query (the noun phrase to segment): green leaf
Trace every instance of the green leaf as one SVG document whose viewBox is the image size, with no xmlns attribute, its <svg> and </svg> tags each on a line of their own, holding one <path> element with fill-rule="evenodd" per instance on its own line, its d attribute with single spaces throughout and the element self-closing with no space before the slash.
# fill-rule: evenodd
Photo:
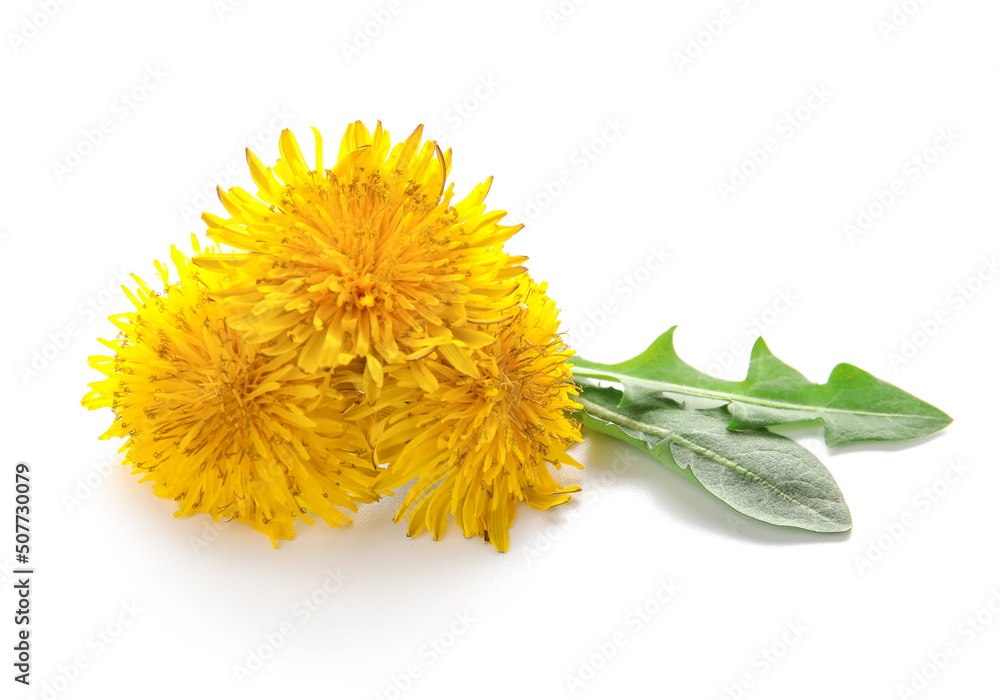
<svg viewBox="0 0 1000 700">
<path fill-rule="evenodd" d="M 839 364 L 833 370 L 826 384 L 815 384 L 773 355 L 761 337 L 753 346 L 747 378 L 742 381 L 731 381 L 713 377 L 694 368 L 679 358 L 672 343 L 675 326 L 662 335 L 644 352 L 632 359 L 616 364 L 600 364 L 577 357 L 574 361 L 573 376 L 621 382 L 624 392 L 622 405 L 644 403 L 668 393 L 700 397 L 728 402 L 733 417 L 728 427 L 734 431 L 823 419 L 827 446 L 836 446 L 857 442 L 913 439 L 936 432 L 953 422 L 949 416 L 933 406 L 850 364 Z"/>
<path fill-rule="evenodd" d="M 686 478 L 697 483 L 741 513 L 771 524 L 797 527 L 817 532 L 842 532 L 852 529 L 851 516 L 842 494 L 831 474 L 813 454 L 794 441 L 763 429 L 735 432 L 726 428 L 730 417 L 724 408 L 701 410 L 684 409 L 670 399 L 658 398 L 641 404 L 621 405 L 622 392 L 613 388 L 599 386 L 583 381 L 583 390 L 577 400 L 583 407 L 583 422 L 587 427 L 637 446 Z"/>
</svg>

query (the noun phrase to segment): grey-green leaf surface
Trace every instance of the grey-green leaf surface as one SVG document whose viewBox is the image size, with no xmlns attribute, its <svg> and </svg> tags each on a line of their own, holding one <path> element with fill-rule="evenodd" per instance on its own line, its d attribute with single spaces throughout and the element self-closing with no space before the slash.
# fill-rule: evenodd
<svg viewBox="0 0 1000 700">
<path fill-rule="evenodd" d="M 685 409 L 667 398 L 652 399 L 641 404 L 621 405 L 622 391 L 582 381 L 583 390 L 577 401 L 583 406 L 582 418 L 587 427 L 632 444 L 688 479 L 697 483 L 741 513 L 771 524 L 796 527 L 817 532 L 842 532 L 852 529 L 851 516 L 842 494 L 832 475 L 814 455 L 794 441 L 764 429 L 735 432 L 727 428 L 730 416 L 724 408 L 701 410 Z"/>
<path fill-rule="evenodd" d="M 574 377 L 619 381 L 623 388 L 623 405 L 640 404 L 656 399 L 667 393 L 700 397 L 729 402 L 731 414 L 730 430 L 745 430 L 821 419 L 825 427 L 826 444 L 833 446 L 865 441 L 901 440 L 922 437 L 940 430 L 953 421 L 946 413 L 912 395 L 850 364 L 837 364 L 826 384 L 815 384 L 773 355 L 761 337 L 753 346 L 747 378 L 741 381 L 723 380 L 701 372 L 679 358 L 672 342 L 676 326 L 662 335 L 645 351 L 632 359 L 616 364 L 600 364 L 577 357 L 574 361 Z"/>
</svg>

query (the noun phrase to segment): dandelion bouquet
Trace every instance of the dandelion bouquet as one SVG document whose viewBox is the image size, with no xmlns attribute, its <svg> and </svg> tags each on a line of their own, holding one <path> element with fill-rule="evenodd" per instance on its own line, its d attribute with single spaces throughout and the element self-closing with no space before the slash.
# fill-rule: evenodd
<svg viewBox="0 0 1000 700">
<path fill-rule="evenodd" d="M 767 427 L 821 419 L 829 445 L 920 437 L 950 424 L 947 414 L 851 365 L 837 365 L 826 384 L 815 384 L 774 356 L 761 338 L 754 347 L 746 380 L 734 383 L 703 374 L 676 356 L 672 328 L 634 359 L 608 366 L 574 357 L 559 331 L 558 311 L 544 284 L 531 279 L 521 257 L 505 248 L 521 226 L 502 223 L 507 212 L 486 209 L 489 178 L 460 199 L 448 182 L 452 152 L 423 137 L 420 128 L 396 145 L 379 123 L 371 133 L 359 121 L 347 127 L 334 162 L 325 167 L 322 135 L 313 129 L 315 148 L 311 166 L 289 130 L 279 138 L 280 159 L 271 167 L 246 152 L 256 195 L 237 187 L 218 193 L 229 218 L 204 214 L 210 248 L 193 236 L 191 258 L 172 246 L 169 266 L 157 262 L 157 286 L 134 276 L 136 289 L 125 291 L 134 309 L 110 317 L 119 334 L 102 342 L 113 354 L 89 358 L 100 375 L 82 401 L 88 409 L 111 408 L 115 420 L 101 438 L 121 438 L 125 463 L 160 496 L 178 502 L 177 516 L 201 512 L 246 523 L 272 540 L 293 538 L 296 520 L 340 526 L 358 506 L 406 489 L 396 520 L 407 519 L 407 534 L 441 537 L 452 518 L 463 533 L 506 551 L 518 503 L 542 510 L 565 503 L 578 488 L 557 484 L 552 470 L 581 466 L 567 453 L 586 427 L 632 444 L 743 513 L 770 523 L 830 533 L 851 529 L 850 513 L 832 475 L 813 454 Z M 677 400 L 685 396 L 724 405 L 699 410 Z"/>
</svg>

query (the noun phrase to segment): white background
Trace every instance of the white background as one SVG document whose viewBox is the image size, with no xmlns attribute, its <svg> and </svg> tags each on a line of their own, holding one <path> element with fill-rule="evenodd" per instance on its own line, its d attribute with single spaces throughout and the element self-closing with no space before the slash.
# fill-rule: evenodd
<svg viewBox="0 0 1000 700">
<path fill-rule="evenodd" d="M 45 2 L 9 0 L 3 8 L 0 248 L 3 292 L 3 523 L 0 560 L 12 565 L 13 464 L 31 463 L 34 492 L 33 686 L 27 690 L 12 682 L 13 619 L 6 611 L 0 638 L 3 697 L 277 697 L 300 691 L 330 698 L 571 697 L 570 675 L 586 681 L 574 697 L 642 696 L 696 698 L 910 697 L 899 688 L 933 674 L 919 698 L 983 697 L 995 691 L 1000 606 L 996 508 L 997 274 L 982 262 L 997 254 L 999 5 L 983 0 L 907 3 L 895 26 L 891 0 L 562 3 L 529 1 L 275 2 L 69 2 L 44 12 Z M 183 519 L 114 460 L 117 445 L 97 441 L 112 415 L 81 409 L 97 337 L 115 333 L 105 316 L 128 308 L 115 276 L 126 270 L 152 277 L 152 261 L 203 229 L 196 214 L 221 205 L 197 199 L 230 166 L 233 184 L 251 187 L 242 151 L 250 137 L 265 163 L 275 161 L 278 114 L 309 144 L 308 126 L 320 127 L 333 149 L 348 121 L 381 119 L 397 141 L 422 122 L 454 151 L 453 174 L 458 192 L 494 174 L 489 204 L 528 224 L 509 244 L 560 303 L 566 328 L 580 353 L 599 362 L 625 359 L 675 323 L 680 354 L 698 367 L 739 379 L 760 328 L 776 354 L 818 382 L 839 362 L 852 362 L 950 412 L 956 422 L 941 434 L 909 445 L 826 450 L 818 428 L 790 433 L 818 453 L 836 477 L 855 516 L 853 533 L 829 536 L 767 526 L 744 518 L 651 460 L 594 436 L 576 453 L 588 469 L 562 476 L 585 491 L 570 504 L 542 514 L 522 507 L 506 555 L 450 529 L 440 543 L 390 523 L 398 498 L 362 510 L 352 528 L 303 527 L 278 549 L 245 526 L 216 531 L 207 515 Z M 773 137 L 772 154 L 728 197 L 719 192 L 741 166 Z M 241 684 L 235 670 L 257 653 L 271 657 Z M 845 232 L 861 207 L 873 215 L 858 236 Z M 12 580 L 5 574 L 0 609 L 13 610 Z M 678 588 L 668 603 L 655 600 L 662 581 Z M 85 139 L 104 119 L 107 132 L 93 148 Z M 335 594 L 322 592 L 331 570 L 343 580 Z M 608 661 L 600 656 L 613 639 L 625 640 Z M 876 193 L 900 191 L 881 211 Z M 633 608 L 653 610 L 640 625 Z M 323 600 L 311 613 L 299 601 Z"/>
</svg>

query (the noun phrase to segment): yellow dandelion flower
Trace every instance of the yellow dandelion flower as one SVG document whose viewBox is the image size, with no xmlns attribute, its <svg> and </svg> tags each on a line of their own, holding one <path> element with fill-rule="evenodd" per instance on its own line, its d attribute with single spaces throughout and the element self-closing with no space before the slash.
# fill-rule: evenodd
<svg viewBox="0 0 1000 700">
<path fill-rule="evenodd" d="M 350 125 L 342 139 L 336 164 L 325 170 L 320 133 L 315 128 L 315 164 L 310 168 L 290 130 L 283 131 L 279 143 L 281 159 L 270 169 L 247 150 L 250 172 L 259 190 L 256 197 L 237 187 L 218 194 L 231 218 L 203 215 L 211 238 L 245 252 L 198 256 L 194 262 L 205 267 L 230 271 L 235 281 L 223 299 L 233 313 L 229 324 L 270 355 L 299 350 L 298 364 L 307 372 L 349 364 L 357 358 L 364 359 L 364 390 L 372 398 L 381 390 L 385 364 L 419 360 L 436 351 L 459 372 L 476 377 L 471 351 L 493 341 L 483 327 L 507 317 L 523 258 L 507 257 L 501 245 L 522 226 L 501 226 L 505 211 L 487 212 L 484 202 L 492 179 L 480 184 L 465 198 L 454 203 L 453 185 L 446 185 L 452 155 L 432 141 L 421 141 L 421 126 L 404 141 L 393 146 L 380 122 L 371 135 L 360 121 Z M 436 378 L 418 362 L 413 369 L 423 389 L 434 390 Z"/>
<path fill-rule="evenodd" d="M 101 438 L 124 437 L 125 463 L 152 483 L 156 495 L 178 501 L 177 516 L 203 511 L 216 520 L 236 518 L 270 537 L 275 547 L 277 538 L 291 539 L 296 518 L 311 524 L 310 511 L 334 527 L 350 520 L 337 507 L 356 510 L 356 503 L 377 499 L 371 487 L 375 472 L 364 426 L 344 421 L 341 413 L 358 398 L 355 389 L 332 374 L 304 374 L 295 363 L 294 352 L 265 357 L 257 344 L 247 342 L 230 329 L 211 293 L 223 287 L 221 276 L 192 265 L 175 247 L 170 250 L 180 281 L 169 282 L 167 265 L 155 263 L 164 289 L 158 292 L 134 275 L 137 291 L 125 291 L 136 310 L 110 317 L 120 333 L 113 341 L 101 340 L 115 355 L 90 357 L 90 364 L 105 376 L 92 384 L 82 403 L 87 409 L 112 408 L 116 419 Z"/>
<path fill-rule="evenodd" d="M 559 337 L 556 304 L 546 296 L 546 285 L 536 285 L 525 277 L 516 297 L 518 312 L 510 321 L 491 327 L 493 342 L 474 351 L 479 377 L 473 378 L 440 361 L 428 360 L 428 366 L 439 378 L 437 390 L 407 397 L 406 390 L 420 390 L 418 374 L 408 367 L 394 368 L 392 377 L 397 386 L 388 388 L 374 405 L 359 405 L 347 415 L 364 416 L 388 410 L 390 401 L 409 401 L 375 425 L 376 454 L 388 467 L 375 479 L 375 488 L 386 493 L 417 478 L 395 516 L 397 522 L 409 511 L 408 535 L 415 535 L 426 529 L 438 540 L 451 514 L 466 537 L 483 536 L 500 552 L 509 547 L 509 528 L 520 500 L 539 510 L 564 503 L 578 487 L 563 488 L 554 481 L 548 466 L 580 465 L 564 452 L 572 443 L 581 441 L 579 426 L 567 413 L 579 407 L 568 361 L 573 353 Z"/>
</svg>

